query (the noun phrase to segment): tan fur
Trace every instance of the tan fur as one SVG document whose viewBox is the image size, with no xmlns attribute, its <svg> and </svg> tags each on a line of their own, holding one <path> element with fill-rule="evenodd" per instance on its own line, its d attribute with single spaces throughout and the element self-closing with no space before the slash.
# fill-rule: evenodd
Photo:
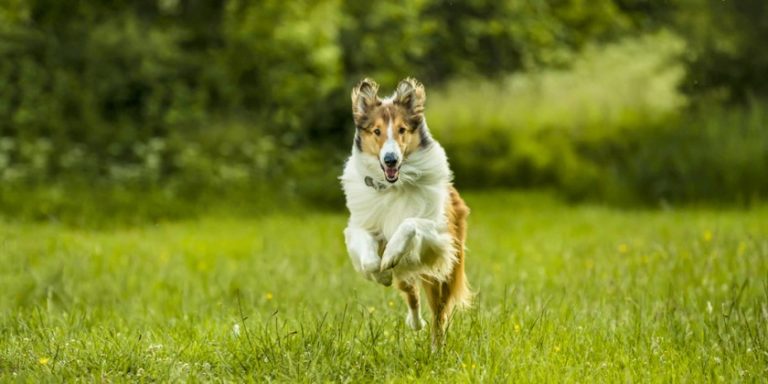
<svg viewBox="0 0 768 384">
<path fill-rule="evenodd" d="M 407 283 L 403 281 L 399 281 L 397 285 L 398 289 L 402 291 L 406 303 L 410 309 L 415 310 L 419 310 L 419 303 L 420 299 L 418 290 L 417 290 L 416 286 Z"/>
<path fill-rule="evenodd" d="M 367 119 L 369 125 L 363 127 L 360 133 L 363 153 L 364 152 L 377 156 L 388 137 L 388 126 L 391 121 L 394 138 L 400 148 L 401 152 L 406 156 L 414 150 L 418 148 L 420 144 L 420 137 L 416 131 L 416 127 L 411 127 L 407 119 L 407 113 L 405 109 L 397 105 L 389 104 L 391 105 L 380 105 L 375 107 Z"/>
<path fill-rule="evenodd" d="M 449 224 L 449 230 L 454 240 L 454 244 L 457 254 L 457 260 L 449 279 L 444 282 L 438 282 L 432 279 L 422 279 L 422 285 L 425 291 L 433 315 L 432 324 L 432 342 L 433 348 L 439 348 L 443 342 L 449 316 L 455 307 L 464 308 L 471 305 L 472 295 L 466 277 L 464 269 L 466 229 L 466 219 L 469 213 L 469 209 L 455 188 L 451 187 L 449 200 L 446 207 L 446 213 Z"/>
</svg>

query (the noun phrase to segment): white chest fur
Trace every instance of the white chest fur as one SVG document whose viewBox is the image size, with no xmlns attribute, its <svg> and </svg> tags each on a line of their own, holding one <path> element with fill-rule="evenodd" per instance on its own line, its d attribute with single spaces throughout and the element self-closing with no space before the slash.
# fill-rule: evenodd
<svg viewBox="0 0 768 384">
<path fill-rule="evenodd" d="M 413 153 L 403 165 L 400 172 L 400 179 L 394 184 L 386 183 L 377 158 L 354 151 L 348 160 L 341 179 L 350 213 L 349 225 L 365 229 L 384 240 L 389 240 L 405 218 L 421 218 L 433 220 L 444 225 L 445 219 L 444 211 L 451 177 L 444 151 L 435 141 L 429 147 Z M 366 183 L 366 177 L 372 178 L 373 186 Z"/>
</svg>

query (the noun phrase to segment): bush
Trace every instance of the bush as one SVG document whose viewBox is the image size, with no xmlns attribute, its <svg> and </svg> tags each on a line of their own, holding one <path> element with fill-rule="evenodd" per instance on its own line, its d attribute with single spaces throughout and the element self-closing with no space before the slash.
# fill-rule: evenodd
<svg viewBox="0 0 768 384">
<path fill-rule="evenodd" d="M 579 142 L 588 145 L 624 135 L 631 131 L 657 125 L 678 114 L 685 105 L 685 99 L 676 88 L 685 71 L 676 60 L 683 48 L 682 40 L 669 33 L 661 33 L 602 47 L 591 47 L 576 59 L 570 70 L 551 70 L 511 76 L 499 82 L 460 80 L 429 94 L 428 114 L 430 127 L 449 150 L 459 182 L 471 187 L 496 186 L 528 187 L 535 186 L 549 186 L 561 188 L 570 195 L 579 196 L 596 195 L 596 189 L 613 190 L 600 171 L 601 165 L 593 163 L 579 152 Z"/>
<path fill-rule="evenodd" d="M 685 116 L 647 130 L 634 132 L 620 143 L 616 140 L 603 144 L 604 149 L 593 148 L 589 151 L 594 160 L 611 164 L 609 168 L 626 190 L 631 191 L 636 198 L 648 201 L 712 201 L 749 204 L 768 197 L 768 180 L 765 176 L 768 165 L 768 104 L 755 101 L 747 107 L 725 109 L 721 106 L 702 107 Z M 598 155 L 612 154 L 606 157 Z"/>
<path fill-rule="evenodd" d="M 685 46 L 679 38 L 669 33 L 661 33 L 600 48 L 588 48 L 570 69 L 512 76 L 499 83 L 461 80 L 429 95 L 428 113 L 430 127 L 447 148 L 458 183 L 468 187 L 552 187 L 571 199 L 602 199 L 618 203 L 646 203 L 696 201 L 747 202 L 768 196 L 768 182 L 761 176 L 767 168 L 768 138 L 764 103 L 754 102 L 748 107 L 726 109 L 722 107 L 689 106 L 677 87 L 686 74 L 677 59 Z"/>
</svg>

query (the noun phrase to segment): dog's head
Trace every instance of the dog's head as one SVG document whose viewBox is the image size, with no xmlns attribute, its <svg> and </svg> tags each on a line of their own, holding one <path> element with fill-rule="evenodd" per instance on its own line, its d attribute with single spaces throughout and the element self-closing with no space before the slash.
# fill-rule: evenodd
<svg viewBox="0 0 768 384">
<path fill-rule="evenodd" d="M 394 94 L 390 97 L 381 99 L 377 96 L 379 85 L 372 80 L 365 78 L 354 87 L 351 94 L 353 116 L 356 127 L 355 144 L 358 151 L 377 157 L 386 181 L 393 183 L 398 180 L 400 168 L 411 153 L 428 144 L 429 137 L 426 131 L 424 115 L 424 105 L 426 97 L 424 86 L 413 78 L 406 78 L 399 83 Z"/>
</svg>

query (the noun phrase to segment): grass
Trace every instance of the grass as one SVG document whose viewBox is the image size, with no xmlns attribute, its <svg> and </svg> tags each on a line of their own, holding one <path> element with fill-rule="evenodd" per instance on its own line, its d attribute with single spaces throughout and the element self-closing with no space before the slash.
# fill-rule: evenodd
<svg viewBox="0 0 768 384">
<path fill-rule="evenodd" d="M 215 217 L 104 230 L 82 229 L 54 224 L 0 221 L 0 381 L 133 381 L 432 382 L 514 381 L 535 382 L 639 381 L 644 382 L 764 382 L 768 367 L 768 205 L 746 210 L 689 209 L 661 211 L 625 211 L 593 205 L 568 206 L 546 195 L 499 192 L 467 195 L 472 209 L 467 272 L 477 294 L 475 308 L 454 316 L 444 352 L 431 355 L 427 332 L 414 333 L 404 325 L 405 306 L 394 289 L 377 286 L 358 277 L 347 262 L 341 235 L 345 214 L 270 215 L 260 218 Z"/>
</svg>

